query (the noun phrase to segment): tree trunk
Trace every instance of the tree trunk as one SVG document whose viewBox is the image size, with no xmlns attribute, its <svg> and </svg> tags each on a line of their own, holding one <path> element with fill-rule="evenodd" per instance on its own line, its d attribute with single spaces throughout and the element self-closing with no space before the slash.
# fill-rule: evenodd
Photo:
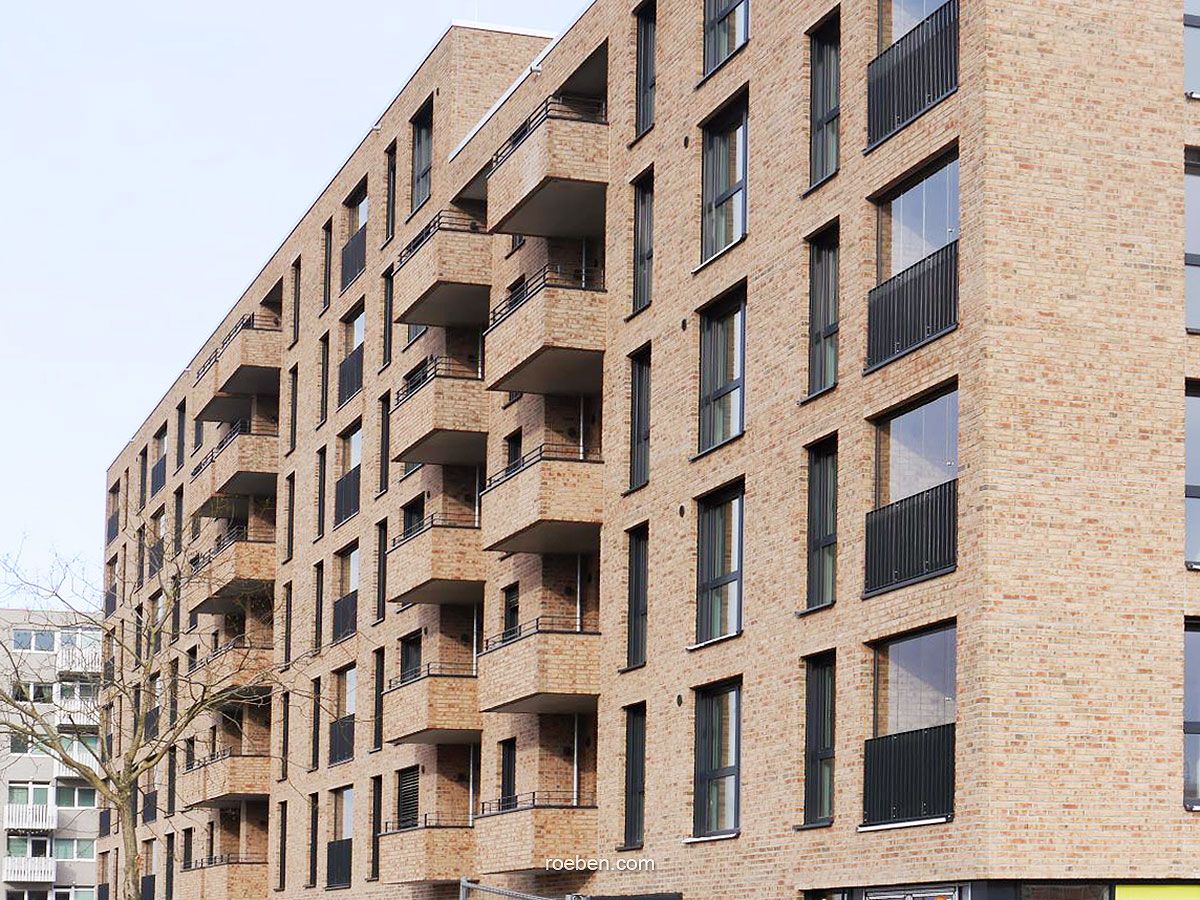
<svg viewBox="0 0 1200 900">
<path fill-rule="evenodd" d="M 114 885 L 115 900 L 140 900 L 141 890 L 141 869 L 140 848 L 136 833 L 136 811 L 134 807 L 134 799 L 136 795 L 136 788 L 126 791 L 120 792 L 121 796 L 117 811 L 120 823 L 122 838 L 122 850 L 124 857 L 120 879 L 120 887 Z"/>
</svg>

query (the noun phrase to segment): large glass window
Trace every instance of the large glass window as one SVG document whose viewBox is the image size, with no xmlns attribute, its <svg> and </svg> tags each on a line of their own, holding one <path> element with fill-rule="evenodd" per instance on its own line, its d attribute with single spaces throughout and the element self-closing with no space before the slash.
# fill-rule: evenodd
<svg viewBox="0 0 1200 900">
<path fill-rule="evenodd" d="M 956 158 L 903 189 L 880 207 L 880 244 L 881 280 L 899 273 L 956 240 L 959 233 L 959 164 Z"/>
<path fill-rule="evenodd" d="M 1188 383 L 1185 406 L 1185 562 L 1194 565 L 1200 565 L 1200 384 Z"/>
<path fill-rule="evenodd" d="M 806 664 L 805 761 L 805 793 L 804 822 L 809 825 L 832 822 L 833 814 L 834 735 L 835 723 L 835 654 L 831 651 L 809 659 Z"/>
<path fill-rule="evenodd" d="M 840 48 L 840 17 L 836 14 L 810 34 L 811 95 L 810 100 L 810 185 L 815 185 L 837 172 L 839 160 L 840 76 L 839 62 Z"/>
<path fill-rule="evenodd" d="M 745 294 L 741 291 L 731 300 L 717 304 L 704 312 L 701 317 L 700 352 L 699 451 L 707 450 L 741 433 L 744 425 L 744 344 Z"/>
<path fill-rule="evenodd" d="M 747 104 L 742 100 L 716 116 L 704 129 L 702 171 L 703 189 L 702 259 L 706 260 L 742 238 L 747 229 Z"/>
<path fill-rule="evenodd" d="M 653 125 L 655 120 L 656 70 L 656 0 L 650 0 L 640 7 L 636 14 L 637 24 L 636 71 L 636 96 L 635 129 L 637 134 L 641 135 Z"/>
<path fill-rule="evenodd" d="M 883 506 L 920 493 L 958 477 L 958 397 L 956 389 L 881 421 L 877 429 L 877 506 Z"/>
<path fill-rule="evenodd" d="M 697 644 L 741 631 L 742 590 L 742 570 L 743 490 L 740 485 L 702 499 L 698 504 L 697 611 Z"/>
<path fill-rule="evenodd" d="M 912 30 L 939 8 L 945 4 L 946 0 L 880 0 L 880 48 L 882 49 L 895 42 Z"/>
<path fill-rule="evenodd" d="M 810 448 L 808 453 L 807 590 L 807 609 L 814 609 L 833 604 L 836 592 L 837 521 L 837 438 L 830 438 Z"/>
<path fill-rule="evenodd" d="M 707 74 L 712 71 L 744 44 L 748 36 L 749 0 L 705 0 L 704 72 Z"/>
<path fill-rule="evenodd" d="M 696 691 L 694 818 L 694 836 L 700 837 L 737 832 L 739 826 L 740 736 L 740 682 L 704 688 Z"/>
<path fill-rule="evenodd" d="M 1184 735 L 1184 802 L 1189 808 L 1200 806 L 1200 623 L 1192 622 L 1187 625 L 1185 633 Z"/>
<path fill-rule="evenodd" d="M 875 656 L 875 735 L 880 736 L 934 727 L 955 722 L 956 712 L 956 627 L 954 624 L 890 640 L 877 645 Z"/>
</svg>

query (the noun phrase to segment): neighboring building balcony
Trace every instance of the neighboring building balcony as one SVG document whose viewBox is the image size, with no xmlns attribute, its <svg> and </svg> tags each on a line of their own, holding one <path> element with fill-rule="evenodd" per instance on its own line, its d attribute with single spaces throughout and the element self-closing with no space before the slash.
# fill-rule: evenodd
<svg viewBox="0 0 1200 900">
<path fill-rule="evenodd" d="M 57 653 L 57 669 L 58 673 L 75 674 L 94 674 L 101 671 L 101 655 L 99 643 L 95 642 L 83 647 L 77 646 L 63 645 L 61 641 Z"/>
<path fill-rule="evenodd" d="M 959 69 L 959 0 L 949 0 L 881 53 L 868 66 L 868 149 L 875 147 L 957 90 Z"/>
<path fill-rule="evenodd" d="M 867 740 L 864 746 L 864 816 L 862 828 L 893 825 L 898 823 L 947 820 L 953 816 L 955 779 L 955 723 L 949 723 L 933 727 L 887 735 Z"/>
<path fill-rule="evenodd" d="M 955 329 L 958 323 L 958 240 L 950 243 L 871 290 L 868 297 L 868 341 L 865 374 L 874 371 Z"/>
<path fill-rule="evenodd" d="M 570 616 L 541 616 L 531 621 L 513 627 L 486 639 L 478 658 L 478 706 L 484 712 L 525 713 L 576 713 L 594 710 L 600 690 L 600 634 L 595 628 Z"/>
<path fill-rule="evenodd" d="M 603 507 L 603 469 L 599 453 L 575 445 L 545 444 L 525 454 L 488 478 L 481 496 L 482 543 L 485 550 L 518 553 L 591 553 L 597 551 Z"/>
<path fill-rule="evenodd" d="M 955 479 L 866 513 L 866 568 L 864 596 L 871 596 L 954 571 L 957 561 L 958 483 Z"/>
<path fill-rule="evenodd" d="M 252 394 L 278 394 L 282 344 L 281 324 L 277 315 L 264 311 L 244 315 L 222 341 L 219 347 L 198 367 L 195 383 L 202 404 L 195 417 L 205 421 L 235 422 L 247 418 Z"/>
<path fill-rule="evenodd" d="M 8 830 L 32 830 L 43 831 L 56 829 L 58 820 L 58 808 L 52 805 L 19 804 L 9 803 L 4 806 L 4 828 Z"/>
<path fill-rule="evenodd" d="M 472 663 L 429 662 L 392 680 L 384 694 L 385 739 L 393 743 L 416 743 L 449 744 L 478 742 L 482 726 L 475 671 Z"/>
<path fill-rule="evenodd" d="M 219 692 L 240 688 L 272 667 L 274 651 L 271 642 L 264 640 L 255 640 L 245 635 L 239 635 L 196 662 L 188 671 L 189 680 L 202 683 L 211 691 Z M 261 683 L 261 691 L 254 691 L 255 695 L 269 689 L 269 684 Z"/>
<path fill-rule="evenodd" d="M 418 375 L 397 390 L 391 425 L 391 439 L 396 450 L 393 459 L 397 461 L 446 465 L 479 465 L 485 461 L 488 417 L 487 400 L 479 369 L 447 357 L 433 357 L 428 359 Z"/>
<path fill-rule="evenodd" d="M 491 311 L 489 325 L 485 332 L 488 375 L 486 389 L 494 391 L 519 391 L 538 394 L 593 395 L 601 393 L 603 352 L 606 340 L 606 318 L 604 270 L 548 265 L 512 289 L 502 302 Z"/>
<path fill-rule="evenodd" d="M 586 857 L 596 851 L 598 816 L 594 795 L 569 791 L 537 791 L 484 802 L 475 821 L 477 866 L 482 874 L 544 870 L 546 858 Z"/>
<path fill-rule="evenodd" d="M 607 109 L 603 99 L 558 95 L 547 98 L 513 133 L 494 154 L 487 178 L 489 231 L 549 237 L 580 238 L 604 233 L 605 200 L 609 173 Z"/>
<path fill-rule="evenodd" d="M 486 224 L 467 214 L 454 210 L 441 210 L 400 252 L 393 273 L 393 296 L 397 299 L 396 320 L 401 323 L 447 327 L 475 326 L 487 323 L 490 290 L 492 247 Z"/>
<path fill-rule="evenodd" d="M 236 807 L 244 800 L 262 799 L 269 793 L 271 758 L 267 753 L 244 753 L 239 750 L 228 748 L 207 757 L 197 759 L 186 765 L 179 780 L 178 789 L 180 801 L 185 807 Z"/>
<path fill-rule="evenodd" d="M 251 539 L 245 527 L 237 527 L 229 530 L 216 541 L 211 549 L 193 559 L 190 565 L 190 571 L 181 590 L 188 613 L 221 614 L 241 610 L 249 597 L 269 592 L 275 577 L 276 555 L 274 539 Z"/>
<path fill-rule="evenodd" d="M 228 515 L 234 497 L 275 496 L 278 464 L 278 434 L 275 428 L 253 427 L 247 419 L 234 424 L 223 438 L 191 469 L 190 504 L 192 513 L 207 516 Z"/>
<path fill-rule="evenodd" d="M 54 776 L 58 779 L 79 779 L 83 777 L 77 770 L 56 759 L 54 763 Z M 89 755 L 83 758 L 77 758 L 76 762 L 80 763 L 94 773 L 99 771 L 99 762 Z M 93 712 L 92 716 L 93 725 L 98 718 Z M 73 715 L 71 720 L 78 723 L 78 719 Z"/>
<path fill-rule="evenodd" d="M 426 517 L 420 524 L 408 529 L 393 539 L 387 555 L 387 582 L 391 600 L 402 603 L 430 603 L 475 604 L 482 602 L 486 573 L 486 559 L 481 546 L 479 520 L 472 514 L 435 513 Z"/>
<path fill-rule="evenodd" d="M 99 708 L 98 701 L 93 698 L 75 698 L 60 698 L 55 705 L 55 711 L 59 725 L 76 728 L 83 727 L 95 727 L 99 721 Z"/>
<path fill-rule="evenodd" d="M 32 883 L 53 883 L 56 879 L 56 859 L 52 857 L 6 857 L 3 862 L 4 881 L 9 882 Z"/>
<path fill-rule="evenodd" d="M 379 837 L 380 867 L 380 881 L 390 884 L 406 884 L 444 882 L 456 882 L 464 875 L 476 872 L 476 855 L 475 834 L 470 816 L 443 816 L 428 814 L 420 817 L 415 823 L 385 823 Z"/>
<path fill-rule="evenodd" d="M 226 853 L 212 856 L 196 857 L 180 865 L 181 876 L 175 882 L 175 895 L 182 900 L 231 900 L 235 898 L 252 898 L 268 896 L 268 867 L 266 854 Z"/>
</svg>

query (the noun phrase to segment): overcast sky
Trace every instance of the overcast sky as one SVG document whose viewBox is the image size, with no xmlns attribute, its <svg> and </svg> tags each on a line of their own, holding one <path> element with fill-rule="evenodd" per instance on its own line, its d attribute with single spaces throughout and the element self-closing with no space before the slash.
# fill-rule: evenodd
<svg viewBox="0 0 1200 900">
<path fill-rule="evenodd" d="M 583 0 L 451 0 L 444 2 L 212 0 L 199 4 L 62 0 L 54 3 L 10 3 L 0 10 L 0 198 L 0 390 L 4 391 L 0 438 L 0 556 L 21 552 L 25 568 L 44 572 L 56 555 L 77 560 L 96 574 L 102 558 L 105 469 L 160 396 L 381 113 L 451 20 L 472 20 L 559 32 L 580 12 Z"/>
</svg>

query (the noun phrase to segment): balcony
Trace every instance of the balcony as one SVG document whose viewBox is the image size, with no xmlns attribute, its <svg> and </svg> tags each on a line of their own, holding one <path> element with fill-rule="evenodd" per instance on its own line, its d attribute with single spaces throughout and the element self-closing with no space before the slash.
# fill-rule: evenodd
<svg viewBox="0 0 1200 900">
<path fill-rule="evenodd" d="M 57 654 L 57 669 L 58 673 L 75 674 L 92 674 L 97 673 L 101 670 L 100 647 L 98 642 L 83 647 L 64 645 L 60 642 Z"/>
<path fill-rule="evenodd" d="M 477 604 L 483 602 L 483 591 L 486 578 L 486 561 L 480 542 L 480 530 L 477 518 L 470 514 L 436 513 L 425 518 L 421 524 L 407 530 L 392 541 L 387 558 L 387 581 L 392 601 L 403 603 Z"/>
<path fill-rule="evenodd" d="M 220 898 L 261 898 L 269 895 L 267 858 L 264 854 L 226 853 L 205 857 L 196 857 L 179 867 L 184 877 L 175 884 L 175 895 L 182 900 L 216 900 Z"/>
<path fill-rule="evenodd" d="M 340 288 L 343 292 L 364 271 L 366 264 L 366 222 L 346 241 L 341 251 L 341 277 Z"/>
<path fill-rule="evenodd" d="M 363 366 L 364 346 L 360 343 L 339 363 L 338 372 L 338 407 L 342 406 L 350 399 L 361 391 L 363 383 Z"/>
<path fill-rule="evenodd" d="M 475 821 L 477 862 L 480 873 L 487 874 L 544 870 L 546 857 L 566 858 L 594 854 L 597 841 L 598 812 L 594 796 L 585 794 L 576 795 L 569 791 L 538 791 L 484 802 Z"/>
<path fill-rule="evenodd" d="M 329 733 L 328 764 L 332 765 L 353 759 L 355 744 L 355 715 L 351 713 L 329 722 Z"/>
<path fill-rule="evenodd" d="M 34 830 L 45 831 L 52 830 L 57 827 L 58 813 L 57 807 L 53 805 L 42 805 L 7 803 L 4 808 L 4 828 L 8 830 Z"/>
<path fill-rule="evenodd" d="M 240 634 L 195 663 L 188 671 L 189 679 L 202 683 L 211 691 L 236 691 L 272 668 L 274 652 L 272 644 L 266 640 L 257 640 Z M 269 683 L 259 682 L 256 690 L 247 691 L 245 698 L 249 699 L 269 690 Z M 194 677 L 191 672 L 200 672 Z"/>
<path fill-rule="evenodd" d="M 494 154 L 487 178 L 489 231 L 548 237 L 580 238 L 604 233 L 605 203 L 609 169 L 606 102 L 596 98 L 559 95 L 547 98 L 515 131 Z"/>
<path fill-rule="evenodd" d="M 510 291 L 504 300 L 492 310 L 485 336 L 489 375 L 486 389 L 494 391 L 519 391 L 540 394 L 594 395 L 601 392 L 602 366 L 606 335 L 606 320 L 603 270 L 547 266 Z"/>
<path fill-rule="evenodd" d="M 600 454 L 574 445 L 545 444 L 531 451 L 488 478 L 481 496 L 482 543 L 485 550 L 538 553 L 591 553 L 597 551 L 603 510 L 602 489 L 603 474 Z"/>
<path fill-rule="evenodd" d="M 865 373 L 872 372 L 953 330 L 958 321 L 958 242 L 954 241 L 874 288 L 868 295 L 868 343 Z"/>
<path fill-rule="evenodd" d="M 260 799 L 268 794 L 272 759 L 267 753 L 255 753 L 226 748 L 213 755 L 195 760 L 185 767 L 179 781 L 179 798 L 184 807 L 238 807 L 242 801 Z"/>
<path fill-rule="evenodd" d="M 79 779 L 83 777 L 73 768 L 56 759 L 54 765 L 54 778 L 59 779 Z M 82 758 L 71 756 L 74 760 L 94 772 L 100 772 L 99 764 L 90 753 Z M 76 724 L 83 724 L 73 717 L 72 722 Z M 97 715 L 93 714 L 93 719 L 98 719 Z"/>
<path fill-rule="evenodd" d="M 332 641 L 336 643 L 356 633 L 357 629 L 357 607 L 358 591 L 354 590 L 335 600 L 333 608 L 333 618 Z"/>
<path fill-rule="evenodd" d="M 160 456 L 153 465 L 150 473 L 151 483 L 150 496 L 153 497 L 165 486 L 166 480 L 166 456 Z"/>
<path fill-rule="evenodd" d="M 236 422 L 249 416 L 252 396 L 256 394 L 278 394 L 282 345 L 281 325 L 278 315 L 265 311 L 248 314 L 241 318 L 207 359 L 198 366 L 195 385 L 204 400 L 195 417 L 204 421 Z"/>
<path fill-rule="evenodd" d="M 236 527 L 229 530 L 216 541 L 212 548 L 191 560 L 190 573 L 181 588 L 185 608 L 192 614 L 223 614 L 243 610 L 246 602 L 251 597 L 269 594 L 274 583 L 276 558 L 274 539 L 251 539 L 245 527 Z"/>
<path fill-rule="evenodd" d="M 864 828 L 906 822 L 947 819 L 953 817 L 955 777 L 955 724 L 943 725 L 869 739 L 864 744 Z"/>
<path fill-rule="evenodd" d="M 396 321 L 406 324 L 454 327 L 483 325 L 487 321 L 491 274 L 491 240 L 484 223 L 466 214 L 452 210 L 442 210 L 400 252 L 393 275 L 393 295 L 401 305 L 396 309 Z"/>
<path fill-rule="evenodd" d="M 600 685 L 600 634 L 594 628 L 571 617 L 541 616 L 533 620 L 485 639 L 482 650 L 478 657 L 478 707 L 484 712 L 557 714 L 587 712 L 595 709 Z"/>
<path fill-rule="evenodd" d="M 4 881 L 9 882 L 32 883 L 53 883 L 56 878 L 56 860 L 52 857 L 6 857 L 3 862 Z"/>
<path fill-rule="evenodd" d="M 396 461 L 445 465 L 478 465 L 485 461 L 488 417 L 487 402 L 479 369 L 445 357 L 429 358 L 418 375 L 398 390 L 392 414 L 392 441 L 396 451 L 392 458 Z"/>
<path fill-rule="evenodd" d="M 475 835 L 470 816 L 424 815 L 414 824 L 398 825 L 386 822 L 379 838 L 380 856 L 380 881 L 389 884 L 405 884 L 447 882 L 457 882 L 462 875 L 474 873 L 476 869 Z"/>
<path fill-rule="evenodd" d="M 866 518 L 866 571 L 864 596 L 871 596 L 954 571 L 956 566 L 957 550 L 957 478 L 869 512 Z"/>
<path fill-rule="evenodd" d="M 388 730 L 386 740 L 398 744 L 409 743 L 452 744 L 477 742 L 482 728 L 475 671 L 472 663 L 431 662 L 414 671 L 393 679 L 384 695 L 384 721 Z"/>
<path fill-rule="evenodd" d="M 352 866 L 352 838 L 346 838 L 338 840 L 329 841 L 327 847 L 327 887 L 347 887 L 351 884 Z"/>
<path fill-rule="evenodd" d="M 334 525 L 337 526 L 358 513 L 360 506 L 360 493 L 361 467 L 356 465 L 337 480 L 335 489 Z"/>
<path fill-rule="evenodd" d="M 959 62 L 959 0 L 950 0 L 886 49 L 868 65 L 868 150 L 880 144 L 957 90 Z"/>
<path fill-rule="evenodd" d="M 191 470 L 191 487 L 188 493 L 192 513 L 204 516 L 228 515 L 234 498 L 253 496 L 275 496 L 278 461 L 278 434 L 276 429 L 253 426 L 247 419 L 234 424 L 216 445 Z"/>
<path fill-rule="evenodd" d="M 114 509 L 109 514 L 106 521 L 106 545 L 115 540 L 119 532 L 119 510 Z"/>
</svg>

